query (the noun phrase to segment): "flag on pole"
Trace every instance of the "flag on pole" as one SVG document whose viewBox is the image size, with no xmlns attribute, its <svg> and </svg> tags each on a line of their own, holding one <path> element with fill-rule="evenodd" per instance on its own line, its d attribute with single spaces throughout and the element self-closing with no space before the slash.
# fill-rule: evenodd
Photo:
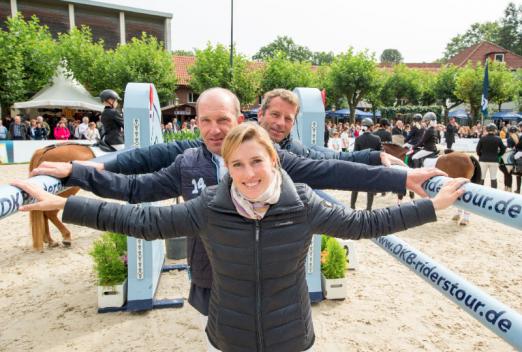
<svg viewBox="0 0 522 352">
<path fill-rule="evenodd" d="M 488 68 L 488 60 L 486 60 L 485 70 L 484 72 L 483 89 L 481 103 L 481 111 L 484 119 L 488 117 L 488 93 L 489 89 Z"/>
</svg>

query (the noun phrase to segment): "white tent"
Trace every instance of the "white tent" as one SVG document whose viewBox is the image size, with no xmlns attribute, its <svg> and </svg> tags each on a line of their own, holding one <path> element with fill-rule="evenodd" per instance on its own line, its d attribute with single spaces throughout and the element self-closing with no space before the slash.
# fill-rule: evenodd
<svg viewBox="0 0 522 352">
<path fill-rule="evenodd" d="M 33 96 L 29 101 L 14 103 L 12 107 L 16 109 L 41 108 L 65 108 L 80 109 L 96 111 L 103 111 L 104 107 L 97 99 L 93 98 L 85 88 L 72 77 L 66 77 L 63 67 L 59 66 L 51 84 L 46 86 Z"/>
</svg>

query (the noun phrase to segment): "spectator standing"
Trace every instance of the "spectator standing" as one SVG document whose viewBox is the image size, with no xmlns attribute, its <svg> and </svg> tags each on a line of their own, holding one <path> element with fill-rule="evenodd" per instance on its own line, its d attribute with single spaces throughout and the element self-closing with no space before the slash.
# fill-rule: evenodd
<svg viewBox="0 0 522 352">
<path fill-rule="evenodd" d="M 328 148 L 337 152 L 340 152 L 342 148 L 342 141 L 339 135 L 339 132 L 334 132 L 332 137 L 329 140 L 328 144 Z"/>
<path fill-rule="evenodd" d="M 388 129 L 390 125 L 389 121 L 385 118 L 381 118 L 379 122 L 380 126 L 374 133 L 376 135 L 380 138 L 381 143 L 392 143 L 392 134 L 386 129 Z"/>
<path fill-rule="evenodd" d="M 344 128 L 343 132 L 342 132 L 340 137 L 341 139 L 341 148 L 343 152 L 348 152 L 349 148 L 349 126 L 345 125 Z"/>
<path fill-rule="evenodd" d="M 50 136 L 51 129 L 50 125 L 46 122 L 42 116 L 38 116 L 36 117 L 37 123 L 40 123 L 43 128 L 46 129 L 45 138 L 43 139 L 48 139 Z"/>
<path fill-rule="evenodd" d="M 33 118 L 29 120 L 28 130 L 27 128 L 28 135 L 27 139 L 30 140 L 34 140 L 35 138 L 36 121 L 37 120 Z"/>
<path fill-rule="evenodd" d="M 406 132 L 404 129 L 404 125 L 402 121 L 401 120 L 397 120 L 391 132 L 392 138 L 392 143 L 397 144 L 401 146 L 404 144 L 406 136 Z"/>
<path fill-rule="evenodd" d="M 497 188 L 497 171 L 499 164 L 499 158 L 506 152 L 506 147 L 500 138 L 496 135 L 497 129 L 496 124 L 490 123 L 486 128 L 487 134 L 480 138 L 476 148 L 477 155 L 479 156 L 479 161 L 481 168 L 481 184 L 483 184 L 487 173 L 489 172 L 491 183 L 491 188 Z"/>
<path fill-rule="evenodd" d="M 85 134 L 89 127 L 89 119 L 86 115 L 82 118 L 82 122 L 76 127 L 75 132 L 75 138 L 78 139 L 86 139 L 86 138 Z"/>
<path fill-rule="evenodd" d="M 57 140 L 68 140 L 71 134 L 70 131 L 66 125 L 64 120 L 61 120 L 55 128 L 54 131 L 54 138 Z"/>
<path fill-rule="evenodd" d="M 27 127 L 25 123 L 22 123 L 20 115 L 16 115 L 14 119 L 13 123 L 11 123 L 9 131 L 12 140 L 26 140 L 28 137 L 28 131 Z"/>
<path fill-rule="evenodd" d="M 363 134 L 356 138 L 354 146 L 354 151 L 359 151 L 367 149 L 371 149 L 376 151 L 380 151 L 382 147 L 380 137 L 372 133 L 373 121 L 369 118 L 364 118 L 362 121 L 362 128 Z M 376 193 L 371 192 L 367 192 L 367 205 L 366 209 L 371 210 L 375 194 Z M 358 196 L 358 191 L 352 191 L 351 196 L 351 208 L 355 210 L 355 206 Z"/>
<path fill-rule="evenodd" d="M 41 122 L 36 121 L 36 126 L 33 131 L 33 139 L 36 140 L 43 140 L 47 139 L 48 131 L 43 127 Z"/>
<path fill-rule="evenodd" d="M 84 134 L 86 139 L 90 141 L 96 141 L 100 139 L 100 134 L 95 122 L 90 122 L 88 125 L 88 129 L 86 130 Z"/>
<path fill-rule="evenodd" d="M 452 149 L 452 146 L 455 142 L 455 136 L 457 133 L 459 129 L 459 125 L 456 123 L 456 119 L 455 118 L 451 118 L 448 125 L 446 127 L 445 137 L 447 149 L 450 150 Z"/>
<path fill-rule="evenodd" d="M 2 120 L 0 118 L 0 140 L 8 140 L 9 138 L 9 134 L 8 130 L 3 124 Z"/>
</svg>

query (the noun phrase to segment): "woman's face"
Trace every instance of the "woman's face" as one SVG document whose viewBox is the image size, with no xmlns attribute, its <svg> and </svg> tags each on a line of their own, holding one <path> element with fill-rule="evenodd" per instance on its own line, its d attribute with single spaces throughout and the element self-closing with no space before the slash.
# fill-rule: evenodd
<svg viewBox="0 0 522 352">
<path fill-rule="evenodd" d="M 274 170 L 276 162 L 269 155 L 264 146 L 255 140 L 250 140 L 243 143 L 235 150 L 231 154 L 227 166 L 234 183 L 238 190 L 246 197 L 250 199 L 254 199 L 261 195 L 269 186 L 274 176 Z"/>
</svg>

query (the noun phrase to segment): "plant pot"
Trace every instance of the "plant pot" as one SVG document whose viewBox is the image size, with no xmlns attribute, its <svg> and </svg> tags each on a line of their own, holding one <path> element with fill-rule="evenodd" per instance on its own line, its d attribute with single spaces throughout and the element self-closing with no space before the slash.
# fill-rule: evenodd
<svg viewBox="0 0 522 352">
<path fill-rule="evenodd" d="M 98 308 L 116 307 L 120 307 L 124 305 L 126 301 L 127 287 L 127 278 L 123 283 L 119 285 L 109 286 L 97 286 L 98 294 Z"/>
<path fill-rule="evenodd" d="M 347 278 L 333 279 L 327 279 L 321 274 L 322 282 L 322 288 L 325 299 L 345 299 L 347 295 Z"/>
<path fill-rule="evenodd" d="M 187 241 L 186 237 L 180 237 L 178 238 L 174 238 L 165 240 L 166 250 L 166 257 L 169 259 L 182 259 L 186 258 L 187 254 Z"/>
</svg>

